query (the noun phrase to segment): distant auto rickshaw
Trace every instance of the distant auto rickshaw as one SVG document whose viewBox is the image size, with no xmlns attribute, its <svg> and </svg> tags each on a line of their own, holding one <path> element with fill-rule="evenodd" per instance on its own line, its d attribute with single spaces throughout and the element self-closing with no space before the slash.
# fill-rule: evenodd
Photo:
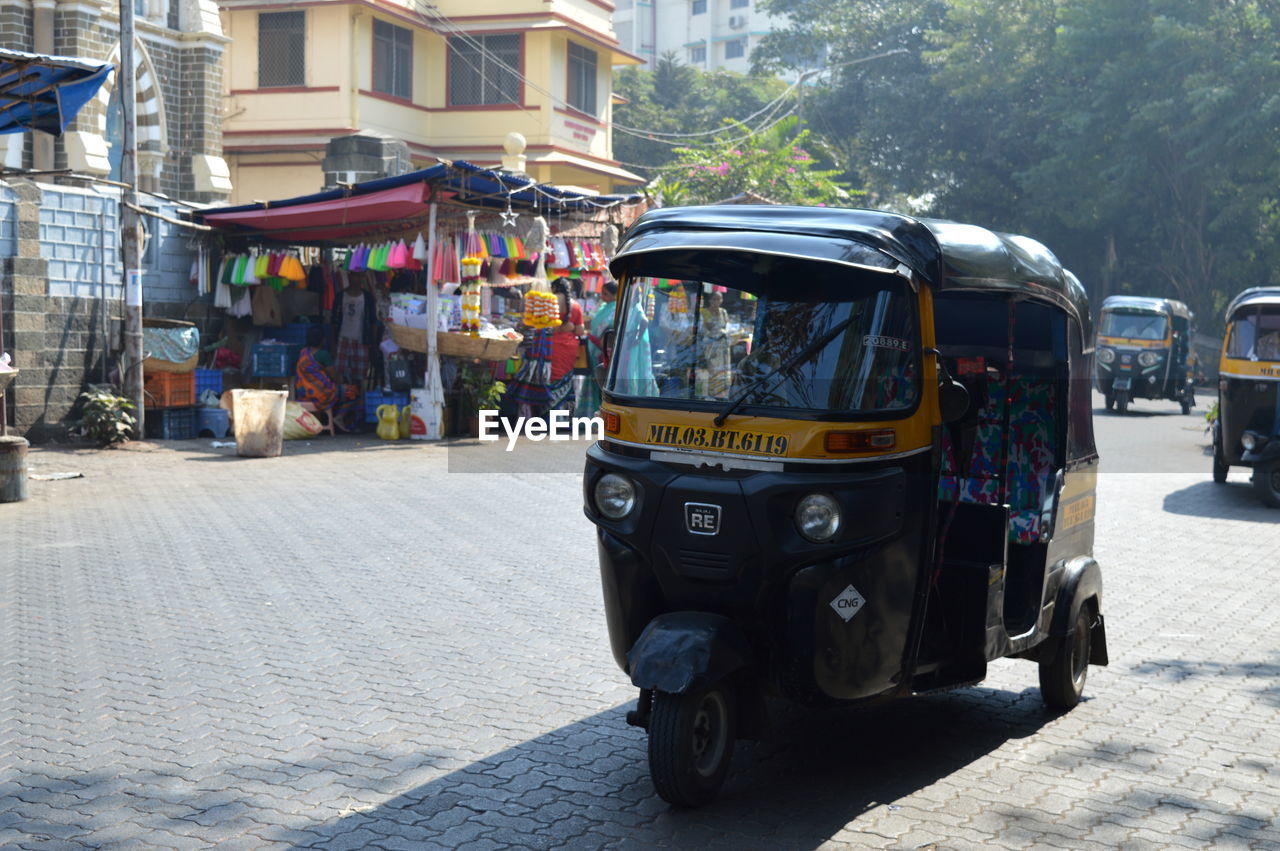
<svg viewBox="0 0 1280 851">
<path fill-rule="evenodd" d="M 735 739 L 758 737 L 767 726 L 766 695 L 807 703 L 859 703 L 945 690 L 981 682 L 991 660 L 1010 656 L 1038 662 L 1042 697 L 1049 706 L 1067 710 L 1080 700 L 1089 664 L 1107 664 L 1099 566 L 1092 557 L 1097 457 L 1092 433 L 1090 313 L 1082 286 L 1041 243 L 972 226 L 869 211 L 790 207 L 696 207 L 650 211 L 630 229 L 611 266 L 621 286 L 603 407 L 605 438 L 589 449 L 584 478 L 585 514 L 596 524 L 606 614 L 614 659 L 641 692 L 628 721 L 649 731 L 649 769 L 658 793 L 672 804 L 695 807 L 714 798 L 726 775 Z M 749 337 L 749 354 L 731 358 L 727 340 Z"/>
<path fill-rule="evenodd" d="M 1215 482 L 1226 483 L 1230 465 L 1251 466 L 1254 486 L 1261 500 L 1271 507 L 1280 508 L 1280 338 L 1280 287 L 1246 289 L 1229 304 L 1226 314 L 1226 334 L 1219 366 L 1218 414 L 1213 426 L 1213 477 Z"/>
<path fill-rule="evenodd" d="M 1194 404 L 1194 353 L 1192 347 L 1194 315 L 1184 303 L 1170 299 L 1112 295 L 1103 301 L 1096 350 L 1096 381 L 1099 392 L 1104 394 L 1107 409 L 1125 413 L 1131 401 L 1136 398 L 1163 399 L 1179 402 L 1183 414 L 1189 414 Z"/>
</svg>

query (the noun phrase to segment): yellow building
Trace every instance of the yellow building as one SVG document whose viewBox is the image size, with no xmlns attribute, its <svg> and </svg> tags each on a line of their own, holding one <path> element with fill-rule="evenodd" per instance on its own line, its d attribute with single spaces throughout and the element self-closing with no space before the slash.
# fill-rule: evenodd
<svg viewBox="0 0 1280 851">
<path fill-rule="evenodd" d="M 402 141 L 400 170 L 432 164 L 439 158 L 499 166 L 507 134 L 517 131 L 527 139 L 525 171 L 538 181 L 608 193 L 644 182 L 612 160 L 610 125 L 613 105 L 611 66 L 641 62 L 619 48 L 612 27 L 613 3 L 605 0 L 346 0 L 219 0 L 224 32 L 232 40 L 226 49 L 224 151 L 234 187 L 230 203 L 286 198 L 320 190 L 327 182 L 361 180 L 374 175 L 343 167 L 342 158 L 325 149 L 330 140 L 366 130 Z"/>
</svg>

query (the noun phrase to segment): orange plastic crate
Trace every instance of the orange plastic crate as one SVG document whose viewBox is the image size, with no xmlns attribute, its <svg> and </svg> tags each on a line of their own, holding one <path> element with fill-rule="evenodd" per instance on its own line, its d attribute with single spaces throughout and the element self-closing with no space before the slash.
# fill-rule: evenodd
<svg viewBox="0 0 1280 851">
<path fill-rule="evenodd" d="M 195 404 L 195 377 L 193 372 L 179 373 L 155 372 L 153 373 L 144 373 L 144 387 L 145 403 L 148 407 L 161 408 L 190 406 Z"/>
</svg>

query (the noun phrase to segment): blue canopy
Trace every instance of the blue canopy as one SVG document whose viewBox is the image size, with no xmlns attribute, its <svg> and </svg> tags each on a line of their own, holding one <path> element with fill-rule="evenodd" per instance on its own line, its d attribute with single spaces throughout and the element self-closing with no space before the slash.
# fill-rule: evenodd
<svg viewBox="0 0 1280 851">
<path fill-rule="evenodd" d="M 34 54 L 0 48 L 0 134 L 15 133 L 35 129 L 59 136 L 78 112 L 96 93 L 113 69 L 113 64 L 75 58 Z"/>
</svg>

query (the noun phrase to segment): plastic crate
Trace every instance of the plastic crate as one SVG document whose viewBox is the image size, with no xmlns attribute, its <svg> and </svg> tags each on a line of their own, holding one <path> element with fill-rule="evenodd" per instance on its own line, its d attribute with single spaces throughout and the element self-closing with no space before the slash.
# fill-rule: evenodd
<svg viewBox="0 0 1280 851">
<path fill-rule="evenodd" d="M 223 374 L 221 369 L 194 369 L 195 389 L 195 400 L 198 401 L 205 391 L 210 390 L 220 395 L 222 391 Z"/>
<path fill-rule="evenodd" d="M 166 440 L 183 440 L 196 438 L 196 417 L 197 409 L 192 407 L 147 410 L 145 417 L 145 433 L 148 438 Z"/>
<path fill-rule="evenodd" d="M 313 327 L 313 323 L 287 323 L 279 328 L 269 330 L 264 332 L 264 339 L 274 339 L 279 342 L 291 345 L 306 346 L 309 329 Z"/>
<path fill-rule="evenodd" d="M 199 436 L 208 430 L 213 437 L 217 438 L 226 437 L 230 430 L 229 412 L 224 408 L 198 407 L 196 411 L 195 426 L 195 436 Z"/>
<path fill-rule="evenodd" d="M 297 362 L 302 346 L 298 345 L 258 344 L 253 347 L 251 355 L 251 374 L 255 377 L 276 377 L 285 378 L 294 376 Z"/>
<path fill-rule="evenodd" d="M 369 423 L 377 422 L 376 409 L 384 404 L 392 404 L 402 408 L 410 403 L 410 394 L 406 392 L 386 392 L 374 390 L 365 391 L 364 399 L 365 411 L 365 421 Z"/>
<path fill-rule="evenodd" d="M 195 378 L 193 373 L 156 372 L 144 373 L 144 383 L 145 405 L 150 408 L 164 408 L 190 406 L 195 403 Z"/>
</svg>

